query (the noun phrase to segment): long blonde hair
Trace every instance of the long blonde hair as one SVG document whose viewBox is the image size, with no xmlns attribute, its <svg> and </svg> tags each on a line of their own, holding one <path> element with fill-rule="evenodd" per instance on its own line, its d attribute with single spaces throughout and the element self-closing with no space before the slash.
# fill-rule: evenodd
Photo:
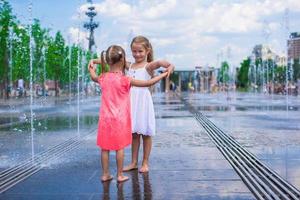
<svg viewBox="0 0 300 200">
<path fill-rule="evenodd" d="M 132 46 L 135 42 L 136 43 L 143 45 L 144 48 L 148 51 L 150 52 L 147 55 L 147 62 L 152 62 L 154 59 L 154 55 L 152 46 L 150 42 L 146 37 L 140 35 L 135 37 L 134 37 L 131 43 L 130 47 L 132 48 Z M 153 85 L 149 87 L 149 89 L 151 93 L 151 95 L 154 91 L 154 85 Z M 154 72 L 153 71 L 150 75 L 152 76 L 150 77 L 154 77 Z"/>
<path fill-rule="evenodd" d="M 149 52 L 147 55 L 147 62 L 152 62 L 154 60 L 153 49 L 151 44 L 149 40 L 145 37 L 140 35 L 141 36 L 138 36 L 134 37 L 132 41 L 130 47 L 131 45 L 131 49 L 134 43 L 142 44 L 145 49 L 150 51 Z"/>
<path fill-rule="evenodd" d="M 102 51 L 101 54 L 102 71 L 104 72 L 104 66 L 108 65 L 112 65 L 118 63 L 118 62 L 122 62 L 123 66 L 122 71 L 125 72 L 126 62 L 126 56 L 125 51 L 121 46 L 115 45 L 111 45 L 106 51 Z"/>
</svg>

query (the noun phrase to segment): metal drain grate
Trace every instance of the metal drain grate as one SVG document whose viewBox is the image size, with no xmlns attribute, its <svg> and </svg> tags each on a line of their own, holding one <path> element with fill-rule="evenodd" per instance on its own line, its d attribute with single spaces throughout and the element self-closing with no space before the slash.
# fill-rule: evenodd
<svg viewBox="0 0 300 200">
<path fill-rule="evenodd" d="M 83 138 L 75 137 L 69 139 L 45 151 L 38 154 L 32 158 L 27 159 L 21 163 L 15 166 L 2 171 L 0 174 L 0 193 L 4 192 L 15 185 L 20 182 L 42 169 L 44 164 L 60 157 L 71 150 L 78 148 L 79 144 L 83 142 L 86 138 L 94 133 L 96 129 L 93 129 L 86 134 Z"/>
<path fill-rule="evenodd" d="M 179 96 L 181 100 L 202 126 L 206 130 L 208 135 L 217 147 L 232 166 L 257 199 L 279 200 L 283 199 L 286 200 L 290 199 L 299 200 L 300 198 L 300 191 L 281 177 L 274 171 L 268 167 L 264 164 L 257 158 L 251 153 L 245 149 L 233 138 L 227 134 L 219 128 L 206 117 L 201 113 L 197 111 L 194 107 L 185 100 Z"/>
</svg>

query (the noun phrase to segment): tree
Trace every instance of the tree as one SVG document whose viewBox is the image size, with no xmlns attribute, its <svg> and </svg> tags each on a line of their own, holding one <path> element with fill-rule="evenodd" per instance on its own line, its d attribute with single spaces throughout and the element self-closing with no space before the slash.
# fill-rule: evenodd
<svg viewBox="0 0 300 200">
<path fill-rule="evenodd" d="M 13 81 L 20 79 L 22 79 L 28 82 L 29 80 L 29 75 L 30 71 L 29 66 L 30 62 L 29 47 L 29 41 L 30 39 L 28 33 L 28 27 L 24 28 L 26 27 L 19 26 L 16 24 L 13 29 L 15 31 L 13 31 L 15 36 L 13 40 L 12 47 L 12 52 L 13 58 L 12 56 L 13 76 Z"/>
<path fill-rule="evenodd" d="M 65 47 L 65 42 L 60 32 L 57 32 L 54 39 L 51 39 L 49 42 L 48 50 L 46 54 L 46 65 L 48 77 L 53 80 L 54 80 L 55 86 L 55 96 L 58 96 L 58 82 L 62 82 L 63 84 L 63 81 L 67 75 L 65 74 L 67 74 L 64 70 L 63 66 Z"/>
<path fill-rule="evenodd" d="M 5 92 L 5 98 L 9 97 L 8 89 L 9 79 L 9 69 L 8 56 L 9 52 L 8 45 L 9 31 L 9 27 L 11 27 L 15 18 L 12 14 L 12 9 L 8 2 L 4 0 L 0 0 L 0 96 L 3 97 Z"/>
<path fill-rule="evenodd" d="M 68 70 L 67 77 L 68 75 L 67 82 L 69 84 L 71 84 L 72 89 L 75 94 L 76 90 L 75 88 L 77 84 L 74 83 L 77 83 L 78 71 L 78 52 L 80 55 L 80 48 L 77 46 L 73 44 L 74 45 L 67 47 L 71 49 L 70 56 L 70 60 L 68 54 L 68 58 L 65 64 L 66 68 L 68 68 Z M 72 63 L 69 63 L 70 62 Z"/>
<path fill-rule="evenodd" d="M 43 85 L 44 85 L 44 80 L 45 82 L 43 73 L 45 73 L 43 67 L 43 63 L 45 60 L 45 55 L 43 55 L 47 45 L 47 43 L 49 36 L 49 30 L 41 27 L 40 22 L 38 19 L 34 19 L 34 22 L 32 26 L 32 36 L 34 41 L 33 60 L 33 67 L 34 81 Z"/>
<path fill-rule="evenodd" d="M 25 87 L 28 87 L 30 75 L 30 59 L 32 59 L 33 69 L 33 81 L 43 85 L 45 79 L 54 80 L 56 84 L 56 95 L 58 95 L 58 83 L 63 87 L 64 85 L 77 81 L 78 73 L 77 71 L 80 64 L 80 71 L 82 66 L 83 75 L 82 80 L 87 81 L 89 77 L 87 72 L 86 65 L 90 58 L 95 58 L 96 56 L 75 45 L 69 46 L 65 46 L 65 41 L 61 33 L 57 32 L 54 38 L 49 35 L 49 29 L 41 27 L 39 19 L 34 19 L 33 24 L 32 25 L 22 26 L 20 23 L 12 13 L 11 5 L 5 0 L 0 0 L 0 96 L 3 97 L 4 91 L 7 91 L 5 97 L 8 98 L 8 90 L 10 69 L 9 61 L 11 61 L 12 71 L 12 82 L 22 78 L 25 82 Z M 30 36 L 33 40 L 32 57 L 30 57 Z M 71 53 L 71 60 L 69 57 L 69 49 Z M 11 32 L 14 37 L 9 37 Z M 29 35 L 29 30 L 31 30 L 31 35 Z M 10 60 L 10 55 L 13 58 Z"/>
<path fill-rule="evenodd" d="M 285 79 L 286 75 L 286 66 L 277 66 L 275 69 L 275 80 L 276 82 L 281 84 L 285 84 L 286 78 Z"/>
<path fill-rule="evenodd" d="M 222 84 L 226 83 L 224 84 L 228 83 L 229 79 L 229 66 L 227 62 L 225 61 L 224 60 L 221 64 L 221 66 L 220 70 L 218 74 L 218 78 L 219 82 L 224 83 Z"/>
<path fill-rule="evenodd" d="M 249 81 L 248 76 L 250 64 L 250 58 L 248 58 L 242 61 L 241 66 L 238 73 L 237 78 L 237 86 L 242 88 L 246 88 L 248 85 Z"/>
</svg>

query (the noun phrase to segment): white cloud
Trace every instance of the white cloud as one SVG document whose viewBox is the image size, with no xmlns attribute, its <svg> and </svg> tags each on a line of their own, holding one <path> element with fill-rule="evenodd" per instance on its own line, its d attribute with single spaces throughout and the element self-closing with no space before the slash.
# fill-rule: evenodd
<svg viewBox="0 0 300 200">
<path fill-rule="evenodd" d="M 100 3 L 94 4 L 95 8 L 96 11 L 101 15 L 108 17 L 122 17 L 128 15 L 132 12 L 132 8 L 127 4 L 119 0 L 106 0 Z M 86 11 L 89 4 L 86 4 L 80 7 L 80 10 L 83 14 Z"/>
<path fill-rule="evenodd" d="M 220 48 L 220 61 L 224 61 L 224 60 L 228 61 L 231 65 L 235 66 L 239 64 L 242 60 L 247 58 L 251 51 L 252 46 L 250 47 L 242 47 L 235 44 L 229 43 L 231 44 L 227 44 Z"/>
<path fill-rule="evenodd" d="M 280 27 L 280 23 L 275 22 L 271 22 L 269 25 L 270 31 L 272 32 L 277 31 Z"/>
<path fill-rule="evenodd" d="M 174 29 L 177 28 L 177 24 L 186 24 L 190 30 L 206 32 L 227 32 L 232 33 L 239 32 L 244 33 L 248 31 L 255 31 L 262 28 L 262 24 L 261 17 L 283 12 L 287 6 L 293 5 L 294 7 L 290 9 L 297 10 L 298 5 L 295 0 L 289 0 L 287 3 L 282 0 L 272 1 L 268 0 L 264 1 L 243 1 L 240 3 L 230 3 L 226 2 L 220 3 L 213 3 L 207 7 L 200 4 L 195 0 L 189 1 L 189 4 L 183 6 L 183 1 L 170 0 L 160 1 L 141 1 L 135 5 L 130 5 L 125 3 L 120 0 L 106 0 L 102 2 L 94 5 L 100 16 L 106 18 L 114 18 L 114 19 L 122 22 L 124 26 L 128 25 L 135 29 L 150 29 L 160 31 L 170 27 Z M 80 7 L 81 18 L 85 18 L 85 12 L 87 9 L 88 4 L 85 4 Z M 185 18 L 181 18 L 184 12 Z M 179 26 L 181 27 L 186 28 L 185 26 Z"/>
<path fill-rule="evenodd" d="M 258 21 L 259 17 L 259 13 L 256 13 L 257 9 L 254 9 L 255 5 L 249 5 L 245 3 L 243 4 L 225 4 L 215 3 L 206 9 L 204 8 L 198 8 L 195 12 L 195 17 L 200 20 L 196 23 L 198 26 L 200 31 L 209 32 L 227 32 L 231 33 L 240 32 L 244 33 L 244 32 L 256 30 L 260 28 L 260 22 Z"/>
<path fill-rule="evenodd" d="M 297 0 L 266 0 L 258 1 L 254 0 L 236 1 L 205 1 L 191 0 L 184 2 L 181 0 L 144 0 L 138 1 L 133 5 L 120 0 L 105 0 L 100 3 L 94 4 L 98 13 L 96 20 L 100 21 L 101 42 L 98 42 L 101 49 L 113 43 L 120 43 L 127 47 L 129 42 L 128 35 L 133 29 L 134 35 L 146 35 L 153 44 L 155 52 L 159 52 L 158 57 L 169 57 L 173 62 L 182 64 L 187 63 L 193 65 L 197 63 L 204 64 L 210 63 L 215 65 L 217 53 L 227 46 L 231 46 L 233 62 L 238 63 L 249 54 L 254 45 L 265 40 L 263 36 L 263 31 L 267 23 L 270 34 L 270 41 L 277 37 L 281 31 L 284 12 L 286 8 L 293 12 L 300 12 L 300 5 Z M 87 7 L 87 3 L 79 8 L 82 20 Z M 95 39 L 99 41 L 97 34 Z"/>
<path fill-rule="evenodd" d="M 207 47 L 211 47 L 215 46 L 218 42 L 218 40 L 216 37 L 212 36 L 207 36 L 196 34 L 191 33 L 187 33 L 186 36 L 182 37 L 181 39 L 185 42 L 185 46 L 193 51 L 201 49 L 207 49 Z"/>
<path fill-rule="evenodd" d="M 168 0 L 161 2 L 153 6 L 148 9 L 145 9 L 143 13 L 142 11 L 142 16 L 149 19 L 154 19 L 165 16 L 175 8 L 176 4 L 176 0 Z"/>
<path fill-rule="evenodd" d="M 88 42 L 87 37 L 88 39 L 88 33 L 82 31 L 81 32 L 79 28 L 71 27 L 70 27 L 68 31 L 69 36 L 70 38 L 70 42 L 76 44 L 78 44 L 79 43 L 82 47 L 87 48 L 88 46 Z"/>
<path fill-rule="evenodd" d="M 167 46 L 175 43 L 176 41 L 175 42 L 174 38 L 152 38 L 151 41 L 151 43 L 157 47 Z"/>
<path fill-rule="evenodd" d="M 95 11 L 100 15 L 107 17 L 122 17 L 130 15 L 131 12 L 132 14 L 132 8 L 127 4 L 119 0 L 105 0 L 104 2 L 98 3 L 93 4 L 94 8 L 95 6 Z M 90 5 L 89 3 L 84 3 L 86 4 L 81 5 L 77 11 L 72 17 L 73 20 L 86 20 L 87 18 L 85 13 Z"/>
<path fill-rule="evenodd" d="M 280 55 L 284 54 L 285 53 L 283 49 L 282 48 L 283 45 L 286 45 L 286 43 L 283 44 L 283 43 L 282 39 L 281 41 L 277 39 L 273 39 L 270 41 L 270 45 L 272 49 L 272 51 L 273 51 Z"/>
<path fill-rule="evenodd" d="M 115 17 L 121 17 L 127 15 L 128 15 L 132 12 L 131 7 L 127 4 L 119 0 L 106 0 L 99 4 L 95 4 L 96 10 L 100 13 L 98 14 L 103 15 Z"/>
<path fill-rule="evenodd" d="M 300 11 L 300 4 L 298 0 L 287 0 L 287 2 L 289 9 L 291 9 L 293 11 Z"/>
</svg>

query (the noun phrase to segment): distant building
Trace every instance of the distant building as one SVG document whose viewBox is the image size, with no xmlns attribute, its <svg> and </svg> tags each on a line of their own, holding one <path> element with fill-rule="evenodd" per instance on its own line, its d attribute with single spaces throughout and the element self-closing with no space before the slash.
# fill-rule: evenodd
<svg viewBox="0 0 300 200">
<path fill-rule="evenodd" d="M 281 66 L 285 66 L 287 62 L 287 59 L 285 55 L 279 55 L 274 52 L 268 45 L 263 44 L 259 44 L 254 47 L 252 51 L 252 55 L 254 55 L 254 59 L 262 59 L 263 61 L 268 60 L 272 60 L 277 64 L 275 65 Z"/>
<path fill-rule="evenodd" d="M 178 70 L 176 69 L 169 79 L 163 80 L 162 83 L 162 87 L 167 91 L 171 90 L 172 86 L 170 85 L 175 84 L 177 92 L 178 91 L 184 91 L 205 92 L 213 92 L 217 86 L 217 79 L 218 69 L 211 67 L 196 66 L 194 69 Z"/>
<path fill-rule="evenodd" d="M 269 60 L 270 59 L 275 60 L 276 55 L 271 49 L 268 45 L 262 44 L 258 44 L 260 45 L 256 45 L 253 49 L 252 53 L 255 57 L 255 59 Z"/>
<path fill-rule="evenodd" d="M 276 65 L 279 66 L 286 66 L 287 61 L 287 57 L 284 55 L 276 55 L 275 60 Z"/>
<path fill-rule="evenodd" d="M 194 74 L 200 74 L 197 76 L 195 76 L 199 78 L 194 78 L 194 82 L 196 86 L 196 91 L 205 92 L 211 92 L 214 86 L 217 86 L 217 79 L 218 69 L 217 69 L 213 67 L 209 67 L 197 66 L 196 65 Z M 197 84 L 198 82 L 199 87 L 199 91 L 198 89 Z"/>
<path fill-rule="evenodd" d="M 175 70 L 173 74 L 170 76 L 172 76 L 176 77 L 173 81 L 177 87 L 177 90 L 180 91 L 188 91 L 188 84 L 193 81 L 193 75 L 195 70 L 189 69 L 185 69 L 187 70 Z M 170 86 L 167 86 L 166 89 L 167 92 L 169 87 L 170 89 Z M 172 77 L 171 78 L 172 80 Z"/>
<path fill-rule="evenodd" d="M 295 32 L 290 34 L 290 37 L 288 41 L 288 57 L 289 61 L 291 59 L 299 59 L 300 57 L 300 32 Z"/>
</svg>

